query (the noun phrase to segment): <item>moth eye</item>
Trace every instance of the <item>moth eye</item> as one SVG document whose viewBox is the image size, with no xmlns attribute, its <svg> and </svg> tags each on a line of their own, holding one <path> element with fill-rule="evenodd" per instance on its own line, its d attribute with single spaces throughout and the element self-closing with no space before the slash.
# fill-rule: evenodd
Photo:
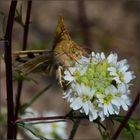
<svg viewBox="0 0 140 140">
<path fill-rule="evenodd" d="M 77 51 L 77 49 L 75 48 L 71 48 L 71 52 L 74 53 L 78 52 Z"/>
</svg>

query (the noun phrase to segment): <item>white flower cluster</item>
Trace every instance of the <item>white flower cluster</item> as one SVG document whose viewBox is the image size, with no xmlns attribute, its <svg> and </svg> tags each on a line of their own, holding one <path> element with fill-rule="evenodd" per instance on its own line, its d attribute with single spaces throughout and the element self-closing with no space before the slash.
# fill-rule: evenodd
<svg viewBox="0 0 140 140">
<path fill-rule="evenodd" d="M 33 124 L 29 125 L 27 124 L 30 129 L 35 133 L 39 134 L 39 135 L 44 137 L 48 139 L 65 139 L 67 138 L 66 129 L 67 125 L 66 122 L 52 122 L 48 123 L 41 123 Z M 40 114 L 31 108 L 27 108 L 25 114 L 21 116 L 24 117 L 35 117 L 40 116 Z M 57 116 L 59 115 L 53 112 L 46 112 L 41 115 L 47 117 L 53 116 Z M 28 131 L 25 131 L 26 134 L 32 139 L 37 139 L 37 137 Z"/>
<path fill-rule="evenodd" d="M 67 88 L 64 93 L 64 97 L 63 98 L 67 99 L 68 102 L 70 102 L 70 107 L 74 110 L 80 110 L 81 113 L 84 113 L 89 116 L 89 120 L 92 121 L 100 117 L 102 121 L 107 117 L 114 114 L 119 114 L 121 106 L 126 112 L 128 110 L 128 106 L 130 106 L 130 100 L 129 95 L 130 91 L 129 89 L 130 85 L 130 81 L 135 78 L 134 74 L 132 71 L 128 71 L 129 67 L 129 66 L 126 59 L 119 61 L 118 62 L 118 57 L 116 53 L 112 53 L 107 57 L 105 57 L 104 53 L 96 53 L 96 55 L 93 51 L 89 57 L 85 57 L 83 56 L 77 61 L 75 65 L 66 69 L 65 69 L 63 78 L 66 83 L 68 84 Z"/>
</svg>

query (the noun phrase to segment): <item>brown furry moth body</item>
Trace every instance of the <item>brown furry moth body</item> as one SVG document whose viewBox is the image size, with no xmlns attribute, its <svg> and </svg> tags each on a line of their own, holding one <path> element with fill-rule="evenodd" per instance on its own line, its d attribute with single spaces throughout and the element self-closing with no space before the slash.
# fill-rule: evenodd
<svg viewBox="0 0 140 140">
<path fill-rule="evenodd" d="M 63 18 L 60 16 L 59 15 L 57 27 L 56 28 L 54 41 L 53 45 L 52 50 L 37 50 L 13 52 L 13 56 L 17 63 L 13 64 L 16 71 L 18 71 L 23 74 L 26 75 L 33 72 L 39 72 L 52 73 L 53 70 L 60 71 L 60 68 L 72 66 L 77 60 L 81 56 L 86 54 L 85 50 L 75 43 L 71 38 L 69 34 L 65 28 L 63 22 Z M 60 79 L 58 75 L 59 81 Z"/>
</svg>

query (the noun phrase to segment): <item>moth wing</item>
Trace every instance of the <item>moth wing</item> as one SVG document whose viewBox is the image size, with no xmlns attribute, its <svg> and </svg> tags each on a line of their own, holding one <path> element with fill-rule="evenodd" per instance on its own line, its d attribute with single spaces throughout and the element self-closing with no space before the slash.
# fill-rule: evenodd
<svg viewBox="0 0 140 140">
<path fill-rule="evenodd" d="M 49 51 L 47 52 L 46 52 L 40 55 L 33 57 L 35 58 L 30 58 L 31 59 L 27 60 L 29 58 L 24 57 L 23 58 L 25 59 L 23 59 L 25 62 L 20 63 L 22 62 L 15 63 L 14 66 L 13 64 L 15 70 L 20 72 L 26 75 L 27 74 L 31 73 L 31 72 L 35 73 L 33 72 L 44 72 L 48 73 L 52 71 L 53 63 L 53 52 Z M 22 61 L 22 58 L 21 60 L 19 61 Z"/>
<path fill-rule="evenodd" d="M 58 19 L 57 27 L 56 27 L 54 40 L 53 47 L 53 51 L 55 48 L 57 43 L 61 42 L 63 40 L 69 40 L 70 42 L 71 38 L 69 34 L 64 25 L 63 17 L 61 16 L 59 16 Z"/>
<path fill-rule="evenodd" d="M 32 59 L 37 56 L 42 55 L 44 53 L 48 53 L 51 51 L 45 50 L 26 50 L 24 51 L 17 51 L 12 53 L 12 62 L 14 63 L 19 62 L 20 63 L 24 63 L 30 60 L 31 59 Z"/>
</svg>

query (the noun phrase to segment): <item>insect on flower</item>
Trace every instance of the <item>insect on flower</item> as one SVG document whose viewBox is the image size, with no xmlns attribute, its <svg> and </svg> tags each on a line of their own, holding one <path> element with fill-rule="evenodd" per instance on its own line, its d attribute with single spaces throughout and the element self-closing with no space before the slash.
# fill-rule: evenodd
<svg viewBox="0 0 140 140">
<path fill-rule="evenodd" d="M 28 51 L 30 50 L 24 51 L 15 52 L 13 53 L 13 57 L 18 63 L 13 64 L 16 71 L 18 71 L 24 74 L 25 75 L 29 74 L 33 72 L 43 72 L 51 74 L 55 69 L 56 71 L 56 76 L 59 80 L 60 83 L 62 83 L 61 78 L 61 69 L 63 69 L 63 67 L 68 67 L 73 65 L 81 56 L 86 54 L 86 51 L 73 41 L 64 26 L 63 19 L 61 16 L 59 16 L 57 25 L 55 33 L 54 41 L 53 46 L 51 50 L 34 50 Z"/>
</svg>

